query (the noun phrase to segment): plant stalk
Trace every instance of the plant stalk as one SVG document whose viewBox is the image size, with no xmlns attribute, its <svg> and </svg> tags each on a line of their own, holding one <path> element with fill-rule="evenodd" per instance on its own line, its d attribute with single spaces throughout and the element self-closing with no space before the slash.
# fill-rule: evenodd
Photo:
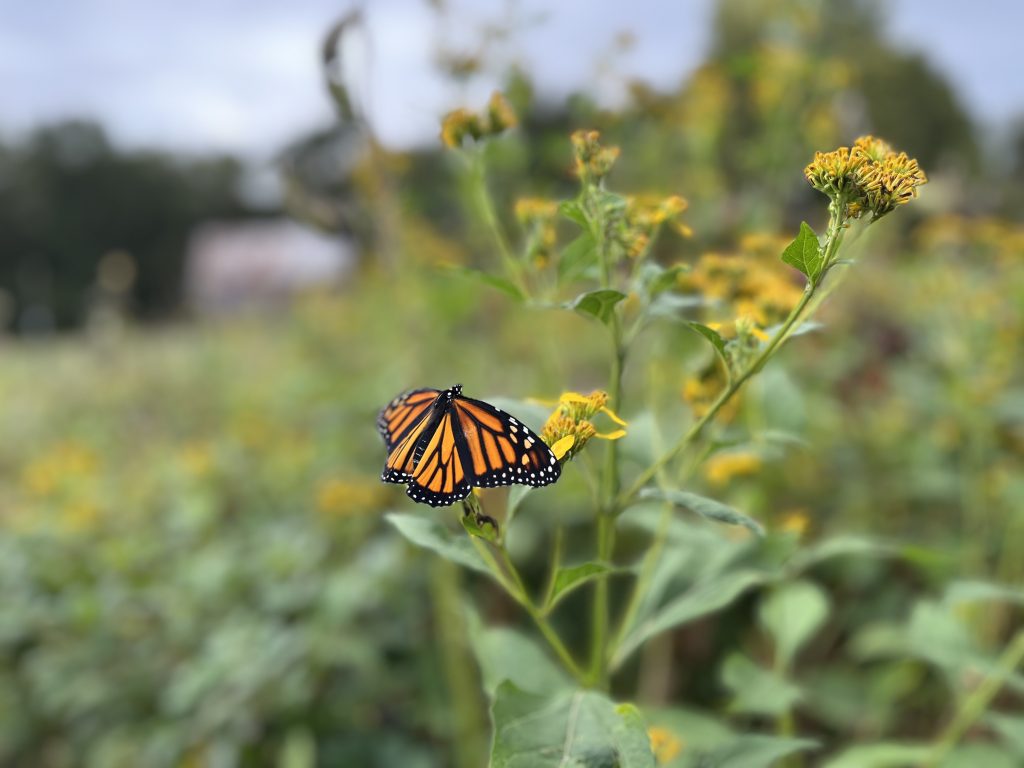
<svg viewBox="0 0 1024 768">
<path fill-rule="evenodd" d="M 758 356 L 738 375 L 734 376 L 701 418 L 696 421 L 677 443 L 640 474 L 627 491 L 621 494 L 614 506 L 619 510 L 628 505 L 639 492 L 657 473 L 695 440 L 723 406 L 730 400 L 749 378 L 762 369 L 768 360 L 793 331 L 821 285 L 822 280 L 834 262 L 835 255 L 842 240 L 843 230 L 842 212 L 845 204 L 841 198 L 830 206 L 831 217 L 826 236 L 826 245 L 823 257 L 823 267 L 816 281 L 809 280 L 800 300 Z"/>
</svg>

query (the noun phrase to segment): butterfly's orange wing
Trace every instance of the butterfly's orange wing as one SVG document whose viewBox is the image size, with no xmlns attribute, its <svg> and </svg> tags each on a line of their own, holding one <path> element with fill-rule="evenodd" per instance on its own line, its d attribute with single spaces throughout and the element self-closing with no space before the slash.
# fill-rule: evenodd
<svg viewBox="0 0 1024 768">
<path fill-rule="evenodd" d="M 418 389 L 402 393 L 380 411 L 377 420 L 378 430 L 383 438 L 389 452 L 416 427 L 420 420 L 424 418 L 440 392 L 435 389 Z"/>
<path fill-rule="evenodd" d="M 440 417 L 433 431 L 421 438 L 423 449 L 410 475 L 406 494 L 413 500 L 435 506 L 446 506 L 465 498 L 471 490 L 471 484 L 466 474 L 463 458 L 458 446 L 455 416 L 451 408 L 447 408 Z"/>
<path fill-rule="evenodd" d="M 465 498 L 473 487 L 491 487 L 516 483 L 534 486 L 548 485 L 558 479 L 561 467 L 552 452 L 535 433 L 511 415 L 485 402 L 462 397 L 460 386 L 443 392 L 433 389 L 414 390 L 398 397 L 381 412 L 377 423 L 389 451 L 382 477 L 383 481 L 407 484 L 407 494 L 416 501 L 434 506 L 445 506 Z"/>
<path fill-rule="evenodd" d="M 466 469 L 470 484 L 476 487 L 491 487 L 516 483 L 534 486 L 542 486 L 555 482 L 560 475 L 561 467 L 553 453 L 540 437 L 513 416 L 485 402 L 457 396 L 454 401 L 454 409 L 463 439 Z"/>
</svg>

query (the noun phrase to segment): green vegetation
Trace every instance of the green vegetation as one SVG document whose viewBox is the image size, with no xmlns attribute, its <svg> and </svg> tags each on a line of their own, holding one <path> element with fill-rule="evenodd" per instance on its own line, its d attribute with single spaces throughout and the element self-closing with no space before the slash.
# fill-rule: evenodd
<svg viewBox="0 0 1024 768">
<path fill-rule="evenodd" d="M 0 764 L 30 766 L 372 766 L 543 767 L 1016 766 L 1024 760 L 1024 380 L 1024 228 L 1008 219 L 958 215 L 943 190 L 943 152 L 976 165 L 975 147 L 955 130 L 919 154 L 932 184 L 908 156 L 848 128 L 832 96 L 851 82 L 841 34 L 872 35 L 868 17 L 799 14 L 792 4 L 764 1 L 788 45 L 730 19 L 734 3 L 722 3 L 714 56 L 676 95 L 635 90 L 631 108 L 603 115 L 580 101 L 567 114 L 545 116 L 518 75 L 504 96 L 454 112 L 439 129 L 447 149 L 398 158 L 369 140 L 344 185 L 304 186 L 298 149 L 288 204 L 308 220 L 343 197 L 359 201 L 362 268 L 349 284 L 298 297 L 289 309 L 151 329 L 101 324 L 59 339 L 3 342 L 0 468 Z M 484 490 L 462 507 L 429 509 L 378 479 L 385 453 L 374 427 L 377 410 L 402 388 L 456 384 L 529 422 L 566 462 L 555 486 Z M 956 111 L 939 87 L 930 105 Z M 358 118 L 342 109 L 339 132 Z"/>
</svg>

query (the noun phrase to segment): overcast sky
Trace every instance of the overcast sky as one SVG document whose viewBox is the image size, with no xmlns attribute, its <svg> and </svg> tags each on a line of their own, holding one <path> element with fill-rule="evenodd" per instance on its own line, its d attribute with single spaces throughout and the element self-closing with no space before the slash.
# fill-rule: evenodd
<svg viewBox="0 0 1024 768">
<path fill-rule="evenodd" d="M 225 150 L 265 159 L 289 140 L 330 120 L 331 112 L 322 88 L 318 59 L 319 44 L 328 26 L 354 5 L 347 0 L 0 0 L 0 135 L 9 136 L 44 122 L 70 117 L 92 117 L 102 122 L 117 141 L 127 146 L 157 146 L 190 151 Z M 671 88 L 703 58 L 708 41 L 711 0 L 675 1 L 521 0 L 516 17 L 527 26 L 512 50 L 528 66 L 544 92 L 555 97 L 587 86 L 608 60 L 617 34 L 627 29 L 637 40 L 631 51 L 617 56 L 615 70 Z M 1024 79 L 1021 75 L 1020 32 L 1024 25 L 1024 0 L 988 0 L 972 3 L 950 0 L 889 0 L 888 37 L 908 48 L 923 50 L 950 79 L 973 112 L 991 126 L 1024 114 Z M 424 0 L 376 0 L 366 3 L 369 34 L 368 80 L 373 97 L 369 107 L 377 132 L 393 147 L 436 141 L 439 115 L 458 104 L 483 102 L 496 82 L 483 79 L 465 93 L 433 74 L 430 63 L 442 30 Z M 458 10 L 459 28 L 444 31 L 449 40 L 472 40 L 471 29 L 502 17 L 502 0 L 449 0 Z M 618 83 L 601 78 L 600 98 L 615 99 Z"/>
</svg>

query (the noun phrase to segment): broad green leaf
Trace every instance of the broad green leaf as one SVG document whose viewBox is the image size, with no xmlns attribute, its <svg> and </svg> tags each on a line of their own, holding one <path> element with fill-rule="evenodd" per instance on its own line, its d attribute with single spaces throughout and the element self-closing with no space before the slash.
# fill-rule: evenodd
<svg viewBox="0 0 1024 768">
<path fill-rule="evenodd" d="M 993 712 L 985 715 L 984 720 L 1000 737 L 1001 741 L 1019 757 L 1024 759 L 1024 717 L 1013 717 L 999 713 Z"/>
<path fill-rule="evenodd" d="M 803 549 L 793 557 L 790 566 L 794 572 L 799 572 L 834 558 L 856 556 L 889 557 L 898 556 L 902 553 L 899 547 L 890 543 L 856 535 L 847 535 L 825 540 Z"/>
<path fill-rule="evenodd" d="M 589 562 L 577 565 L 559 568 L 555 575 L 550 595 L 544 610 L 550 610 L 570 592 L 600 574 L 608 573 L 612 570 L 608 565 L 597 562 Z"/>
<path fill-rule="evenodd" d="M 589 230 L 589 222 L 586 215 L 578 201 L 574 200 L 562 201 L 559 207 L 559 211 L 562 215 L 576 223 L 585 230 Z"/>
<path fill-rule="evenodd" d="M 946 603 L 1005 602 L 1013 604 L 1024 605 L 1024 588 L 1014 587 L 982 581 L 962 580 L 953 582 L 946 588 L 944 599 Z"/>
<path fill-rule="evenodd" d="M 676 286 L 680 275 L 690 271 L 689 265 L 683 264 L 675 264 L 665 268 L 655 262 L 645 262 L 642 266 L 637 283 L 639 288 L 649 297 L 654 297 Z"/>
<path fill-rule="evenodd" d="M 780 760 L 786 756 L 817 748 L 818 744 L 815 740 L 777 737 L 758 735 L 744 735 L 738 737 L 725 746 L 705 755 L 694 765 L 699 766 L 712 766 L 716 768 L 773 768 L 778 765 Z"/>
<path fill-rule="evenodd" d="M 690 622 L 726 607 L 751 588 L 765 583 L 771 578 L 766 572 L 743 569 L 724 573 L 694 586 L 662 607 L 649 619 L 640 623 L 625 638 L 615 654 L 614 663 L 619 664 L 648 639 L 664 631 Z"/>
<path fill-rule="evenodd" d="M 519 301 L 523 301 L 525 297 L 520 288 L 508 279 L 501 276 L 470 268 L 460 267 L 452 267 L 452 271 L 459 275 L 478 281 L 503 292 Z"/>
<path fill-rule="evenodd" d="M 642 498 L 656 499 L 668 501 L 676 505 L 690 510 L 708 519 L 731 525 L 739 525 L 747 528 L 759 536 L 764 534 L 764 528 L 753 519 L 722 503 L 700 495 L 680 490 L 664 490 L 657 488 L 646 488 L 638 495 Z"/>
<path fill-rule="evenodd" d="M 517 630 L 505 627 L 485 627 L 475 612 L 468 611 L 470 642 L 480 667 L 484 690 L 493 697 L 501 683 L 511 681 L 518 689 L 535 694 L 551 694 L 571 689 L 574 684 L 569 677 L 532 638 Z"/>
<path fill-rule="evenodd" d="M 602 289 L 596 291 L 585 293 L 579 296 L 566 306 L 581 313 L 595 317 L 603 323 L 607 325 L 611 319 L 615 306 L 626 298 L 626 294 L 610 289 Z"/>
<path fill-rule="evenodd" d="M 469 539 L 465 534 L 457 535 L 437 521 L 421 516 L 402 513 L 389 513 L 385 517 L 406 539 L 420 547 L 430 550 L 455 563 L 472 570 L 491 575 L 490 571 L 482 560 Z"/>
<path fill-rule="evenodd" d="M 645 309 L 645 314 L 650 318 L 663 317 L 679 321 L 684 319 L 685 312 L 705 305 L 709 302 L 701 295 L 682 295 L 668 291 L 664 291 L 656 296 Z"/>
<path fill-rule="evenodd" d="M 736 713 L 777 717 L 790 711 L 796 703 L 802 699 L 802 693 L 798 687 L 774 671 L 763 668 L 742 653 L 733 653 L 725 662 L 722 669 L 722 682 L 734 695 L 729 708 Z"/>
<path fill-rule="evenodd" d="M 820 628 L 828 616 L 829 606 L 828 597 L 822 589 L 812 582 L 800 580 L 781 584 L 771 591 L 759 607 L 759 620 L 771 635 L 775 644 L 776 654 L 784 668 L 788 669 L 801 648 Z"/>
<path fill-rule="evenodd" d="M 494 729 L 490 768 L 655 768 L 655 762 L 644 723 L 635 707 L 628 705 L 616 705 L 601 694 L 589 691 L 578 691 L 542 697 L 522 691 L 507 680 L 498 687 L 492 709 Z"/>
<path fill-rule="evenodd" d="M 802 272 L 813 284 L 820 275 L 823 264 L 823 257 L 818 239 L 814 231 L 806 222 L 802 222 L 797 236 L 786 248 L 781 257 L 783 261 Z"/>
<path fill-rule="evenodd" d="M 717 331 L 703 324 L 694 321 L 690 321 L 686 325 L 694 330 L 710 342 L 723 362 L 728 366 L 728 361 L 726 355 L 726 341 Z"/>
<path fill-rule="evenodd" d="M 561 252 L 558 259 L 557 268 L 559 280 L 563 282 L 569 282 L 583 274 L 588 268 L 596 263 L 597 254 L 593 237 L 589 232 L 584 232 L 565 247 Z"/>
<path fill-rule="evenodd" d="M 667 764 L 672 768 L 676 766 L 691 766 L 695 761 L 691 759 L 696 755 L 708 752 L 732 743 L 736 737 L 728 725 L 704 712 L 680 708 L 664 709 L 644 708 L 644 717 L 649 727 L 662 729 L 681 741 L 683 748 L 679 756 Z"/>
<path fill-rule="evenodd" d="M 930 747 L 926 745 L 894 742 L 884 742 L 875 744 L 853 747 L 844 751 L 825 764 L 825 768 L 902 768 L 923 764 L 930 755 Z"/>
<path fill-rule="evenodd" d="M 999 746 L 993 744 L 979 743 L 968 743 L 956 748 L 939 763 L 940 768 L 1021 768 L 1021 761 Z"/>
</svg>

